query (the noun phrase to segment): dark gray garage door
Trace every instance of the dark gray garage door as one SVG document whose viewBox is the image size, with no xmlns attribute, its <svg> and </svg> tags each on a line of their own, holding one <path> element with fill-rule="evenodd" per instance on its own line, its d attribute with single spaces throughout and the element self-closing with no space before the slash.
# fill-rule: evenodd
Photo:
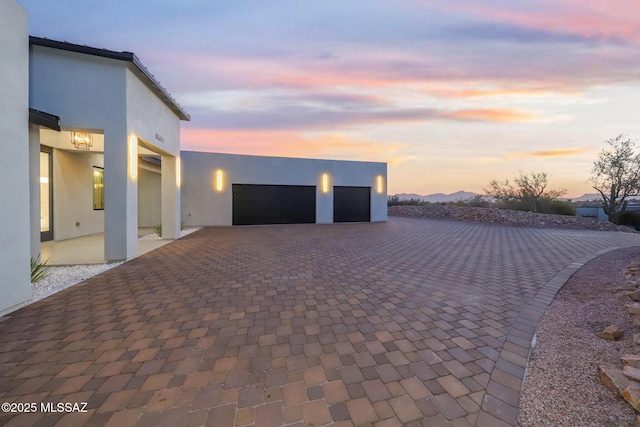
<svg viewBox="0 0 640 427">
<path fill-rule="evenodd" d="M 370 222 L 370 199 L 371 187 L 355 187 L 337 186 L 333 188 L 334 192 L 334 222 Z"/>
<path fill-rule="evenodd" d="M 251 185 L 242 184 L 232 184 L 233 202 L 233 225 L 279 224 L 316 223 L 316 186 Z"/>
</svg>

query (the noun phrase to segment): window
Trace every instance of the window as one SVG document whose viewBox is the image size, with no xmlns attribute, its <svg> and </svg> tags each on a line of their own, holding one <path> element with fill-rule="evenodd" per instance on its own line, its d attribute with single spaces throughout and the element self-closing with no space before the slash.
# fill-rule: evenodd
<svg viewBox="0 0 640 427">
<path fill-rule="evenodd" d="M 93 210 L 104 210 L 104 168 L 93 166 Z"/>
</svg>

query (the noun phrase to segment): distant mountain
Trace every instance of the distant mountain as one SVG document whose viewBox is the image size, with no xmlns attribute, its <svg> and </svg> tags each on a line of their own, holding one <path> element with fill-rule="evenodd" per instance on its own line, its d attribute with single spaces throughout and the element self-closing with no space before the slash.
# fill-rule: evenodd
<svg viewBox="0 0 640 427">
<path fill-rule="evenodd" d="M 480 194 L 476 193 L 463 191 L 459 191 L 451 194 L 438 193 L 426 195 L 420 195 L 413 193 L 402 193 L 394 195 L 401 199 L 399 200 L 417 199 L 428 202 L 434 203 L 449 202 L 470 199 Z"/>
<path fill-rule="evenodd" d="M 598 200 L 598 202 L 601 198 L 601 195 L 598 193 L 586 193 L 588 194 L 583 194 L 582 196 L 575 198 L 562 198 L 565 199 L 570 200 L 574 202 L 581 202 L 585 201 Z"/>
</svg>

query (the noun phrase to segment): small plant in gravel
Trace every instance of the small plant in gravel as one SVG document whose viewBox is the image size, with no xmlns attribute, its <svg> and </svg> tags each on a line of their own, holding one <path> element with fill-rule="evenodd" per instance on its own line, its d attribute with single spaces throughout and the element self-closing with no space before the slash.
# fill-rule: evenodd
<svg viewBox="0 0 640 427">
<path fill-rule="evenodd" d="M 162 237 L 162 224 L 158 224 L 153 227 L 154 232 L 158 237 Z M 180 224 L 180 230 L 184 230 L 186 229 L 186 225 L 184 219 Z"/>
<path fill-rule="evenodd" d="M 39 254 L 37 258 L 31 257 L 30 263 L 31 269 L 31 283 L 36 283 L 41 280 L 45 278 L 49 275 L 51 267 L 47 264 L 48 260 L 41 261 L 41 258 Z"/>
</svg>

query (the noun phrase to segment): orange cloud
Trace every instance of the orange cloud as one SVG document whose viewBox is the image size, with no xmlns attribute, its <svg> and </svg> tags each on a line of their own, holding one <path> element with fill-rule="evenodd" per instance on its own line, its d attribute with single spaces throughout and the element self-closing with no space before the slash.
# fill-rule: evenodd
<svg viewBox="0 0 640 427">
<path fill-rule="evenodd" d="M 405 145 L 398 143 L 385 143 L 349 137 L 341 134 L 322 134 L 315 136 L 306 136 L 298 133 L 282 131 L 255 131 L 233 130 L 195 129 L 181 129 L 181 146 L 187 150 L 242 154 L 290 157 L 319 158 L 317 157 L 344 160 L 382 161 L 395 165 L 412 158 L 403 152 Z"/>
<path fill-rule="evenodd" d="M 582 154 L 592 150 L 589 148 L 560 148 L 562 149 L 547 150 L 531 152 L 522 152 L 504 155 L 505 156 L 500 157 L 505 160 L 510 160 L 522 158 L 544 158 L 561 157 L 572 156 Z"/>
<path fill-rule="evenodd" d="M 484 121 L 499 122 L 513 122 L 528 121 L 534 119 L 532 115 L 515 110 L 503 109 L 469 109 L 465 110 L 460 110 L 444 114 L 444 117 L 456 120 Z"/>
</svg>

